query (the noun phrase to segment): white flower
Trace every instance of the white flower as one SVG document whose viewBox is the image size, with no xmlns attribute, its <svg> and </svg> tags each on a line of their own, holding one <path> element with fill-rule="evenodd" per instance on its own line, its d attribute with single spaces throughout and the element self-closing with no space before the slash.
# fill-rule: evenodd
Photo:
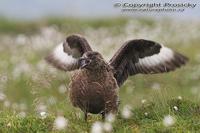
<svg viewBox="0 0 200 133">
<path fill-rule="evenodd" d="M 103 124 L 101 122 L 97 121 L 96 122 L 92 124 L 91 131 L 91 133 L 103 133 Z"/>
<path fill-rule="evenodd" d="M 146 112 L 143 114 L 146 116 L 148 116 L 148 113 Z"/>
<path fill-rule="evenodd" d="M 0 92 L 0 101 L 4 101 L 6 97 L 6 95 L 2 92 Z"/>
<path fill-rule="evenodd" d="M 111 132 L 113 128 L 111 124 L 112 123 L 107 122 L 103 124 L 103 127 L 104 131 L 109 132 Z"/>
<path fill-rule="evenodd" d="M 131 110 L 131 106 L 129 105 L 125 105 L 122 110 L 122 117 L 126 119 L 130 118 L 132 114 Z"/>
<path fill-rule="evenodd" d="M 164 117 L 163 121 L 163 125 L 166 127 L 173 126 L 171 125 L 175 124 L 175 120 L 176 121 L 174 117 L 170 115 L 168 115 Z"/>
<path fill-rule="evenodd" d="M 61 85 L 60 85 L 58 89 L 59 93 L 61 93 L 62 94 L 66 92 L 67 90 L 66 86 L 63 84 Z"/>
<path fill-rule="evenodd" d="M 106 115 L 105 119 L 106 121 L 111 123 L 115 121 L 115 115 L 111 113 L 108 113 L 110 114 Z"/>
<path fill-rule="evenodd" d="M 173 107 L 175 111 L 178 111 L 178 108 L 179 107 L 175 106 Z"/>
<path fill-rule="evenodd" d="M 55 119 L 54 124 L 55 129 L 60 130 L 62 130 L 66 128 L 68 123 L 68 120 L 66 119 L 62 116 L 59 116 Z"/>
<path fill-rule="evenodd" d="M 47 113 L 43 111 L 44 112 L 40 112 L 40 115 L 42 119 L 45 119 L 47 117 Z"/>
<path fill-rule="evenodd" d="M 6 125 L 9 127 L 11 127 L 11 123 L 10 122 Z"/>
<path fill-rule="evenodd" d="M 146 103 L 146 99 L 142 99 L 141 102 L 142 104 Z"/>
<path fill-rule="evenodd" d="M 179 98 L 177 99 L 182 100 L 182 97 L 180 96 L 177 97 Z"/>
</svg>

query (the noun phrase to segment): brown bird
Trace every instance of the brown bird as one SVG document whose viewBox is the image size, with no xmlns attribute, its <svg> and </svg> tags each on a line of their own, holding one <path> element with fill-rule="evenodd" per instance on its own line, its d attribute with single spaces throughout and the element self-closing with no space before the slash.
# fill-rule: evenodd
<svg viewBox="0 0 200 133">
<path fill-rule="evenodd" d="M 71 78 L 71 82 L 69 87 L 70 97 L 73 106 L 80 108 L 84 112 L 85 116 L 85 120 L 87 120 L 87 113 L 102 114 L 102 118 L 104 119 L 105 115 L 111 113 L 117 113 L 118 109 L 119 102 L 118 95 L 118 89 L 126 80 L 130 76 L 138 74 L 154 74 L 168 72 L 172 71 L 180 67 L 188 62 L 188 58 L 158 43 L 152 41 L 141 39 L 134 40 L 130 40 L 124 43 L 121 47 L 115 54 L 109 62 L 105 61 L 100 53 L 93 51 L 86 39 L 78 35 L 71 35 L 66 38 L 66 40 L 55 48 L 55 50 L 46 57 L 47 62 L 51 64 L 57 68 L 61 70 L 68 71 L 74 71 L 74 72 Z"/>
</svg>

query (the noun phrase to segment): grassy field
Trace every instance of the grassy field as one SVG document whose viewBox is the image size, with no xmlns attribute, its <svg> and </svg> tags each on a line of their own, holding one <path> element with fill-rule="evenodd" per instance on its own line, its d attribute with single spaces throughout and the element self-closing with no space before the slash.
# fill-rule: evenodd
<svg viewBox="0 0 200 133">
<path fill-rule="evenodd" d="M 58 133 L 62 132 L 77 133 L 93 132 L 101 129 L 104 132 L 128 133 L 137 132 L 186 132 L 191 133 L 196 132 L 200 132 L 200 54 L 200 24 L 198 20 L 188 21 L 182 20 L 178 21 L 168 19 L 156 20 L 137 18 L 131 19 L 121 18 L 94 20 L 60 19 L 46 19 L 33 22 L 27 22 L 12 21 L 1 18 L 0 21 L 0 132 L 5 133 L 37 133 L 47 132 Z M 64 40 L 66 36 L 75 33 L 85 36 L 94 49 L 104 54 L 106 60 L 109 60 L 115 52 L 126 40 L 131 39 L 142 38 L 157 41 L 189 57 L 190 61 L 187 65 L 177 71 L 165 74 L 149 75 L 138 75 L 129 78 L 120 90 L 120 98 L 121 102 L 118 116 L 112 117 L 116 121 L 106 120 L 105 122 L 101 121 L 101 117 L 97 115 L 90 115 L 88 122 L 84 121 L 82 112 L 78 109 L 72 107 L 68 97 L 68 85 L 70 81 L 70 73 L 66 73 L 59 71 L 45 63 L 44 58 L 51 49 Z M 63 124 L 64 129 L 60 129 L 59 124 Z"/>
</svg>

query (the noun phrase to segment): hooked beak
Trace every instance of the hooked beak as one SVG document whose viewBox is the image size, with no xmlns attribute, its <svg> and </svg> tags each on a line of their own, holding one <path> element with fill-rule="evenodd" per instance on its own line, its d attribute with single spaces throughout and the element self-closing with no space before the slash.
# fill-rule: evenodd
<svg viewBox="0 0 200 133">
<path fill-rule="evenodd" d="M 91 63 L 91 60 L 87 58 L 82 57 L 82 59 L 81 57 L 79 61 L 80 67 L 81 69 L 85 68 L 87 66 Z"/>
</svg>

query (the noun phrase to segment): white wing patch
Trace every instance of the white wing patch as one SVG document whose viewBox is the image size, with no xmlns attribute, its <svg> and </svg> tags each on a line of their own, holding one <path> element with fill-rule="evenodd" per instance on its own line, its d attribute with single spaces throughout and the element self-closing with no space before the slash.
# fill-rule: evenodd
<svg viewBox="0 0 200 133">
<path fill-rule="evenodd" d="M 55 67 L 62 70 L 67 71 L 71 71 L 77 69 L 78 69 L 79 65 L 78 67 L 78 59 L 75 58 L 68 54 L 69 53 L 64 52 L 63 43 L 60 44 L 55 48 L 51 54 L 48 55 L 46 59 L 48 63 L 49 63 Z"/>
<path fill-rule="evenodd" d="M 142 58 L 139 58 L 139 61 L 136 63 L 135 64 L 134 68 L 136 73 L 140 73 L 147 74 L 152 73 L 150 74 L 156 73 L 160 73 L 167 72 L 175 70 L 175 69 L 180 67 L 185 64 L 188 60 L 186 57 L 178 53 L 177 53 L 166 47 L 162 46 L 159 53 L 154 55 Z"/>
<path fill-rule="evenodd" d="M 138 65 L 145 66 L 147 67 L 151 67 L 156 66 L 169 61 L 172 59 L 173 59 L 174 55 L 174 52 L 170 49 L 166 47 L 162 46 L 162 47 L 159 53 L 152 56 L 147 57 L 143 58 L 140 58 L 138 63 L 135 64 Z"/>
<path fill-rule="evenodd" d="M 68 65 L 75 63 L 77 60 L 78 59 L 73 58 L 72 55 L 70 55 L 64 52 L 63 43 L 62 43 L 58 45 L 53 52 L 54 58 L 59 61 L 59 62 L 63 64 Z"/>
</svg>

